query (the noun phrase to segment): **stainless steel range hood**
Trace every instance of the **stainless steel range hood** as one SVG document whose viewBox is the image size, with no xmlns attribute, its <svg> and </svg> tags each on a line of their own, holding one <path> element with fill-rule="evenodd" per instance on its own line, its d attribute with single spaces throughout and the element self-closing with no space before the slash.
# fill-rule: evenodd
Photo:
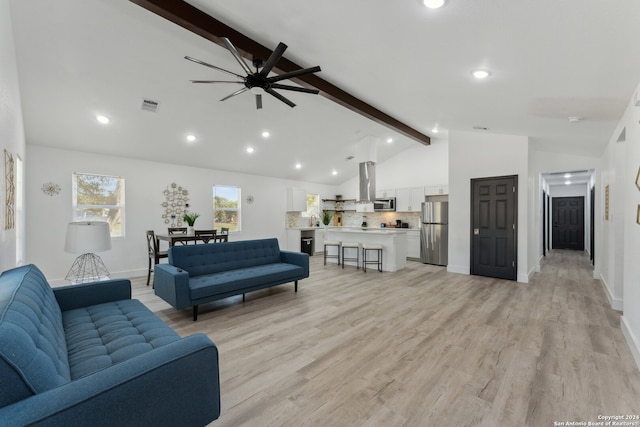
<svg viewBox="0 0 640 427">
<path fill-rule="evenodd" d="M 363 203 L 372 203 L 375 201 L 376 193 L 375 166 L 375 162 L 371 161 L 359 163 L 359 197 L 358 202 Z"/>
</svg>

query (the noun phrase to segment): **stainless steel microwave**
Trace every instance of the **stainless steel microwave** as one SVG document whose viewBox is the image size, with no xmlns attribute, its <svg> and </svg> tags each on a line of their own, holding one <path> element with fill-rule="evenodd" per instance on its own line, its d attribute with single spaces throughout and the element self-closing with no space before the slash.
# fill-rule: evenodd
<svg viewBox="0 0 640 427">
<path fill-rule="evenodd" d="M 395 211 L 396 209 L 396 200 L 395 196 L 390 198 L 377 198 L 374 203 L 374 211 L 378 212 Z"/>
</svg>

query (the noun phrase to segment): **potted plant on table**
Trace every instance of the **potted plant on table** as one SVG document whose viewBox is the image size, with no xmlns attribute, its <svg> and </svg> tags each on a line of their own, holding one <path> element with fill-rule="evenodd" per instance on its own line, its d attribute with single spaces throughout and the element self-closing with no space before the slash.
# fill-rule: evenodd
<svg viewBox="0 0 640 427">
<path fill-rule="evenodd" d="M 188 232 L 189 234 L 193 234 L 193 230 L 194 224 L 196 220 L 200 215 L 197 213 L 185 213 L 183 216 L 183 220 L 188 224 L 189 228 Z"/>
</svg>

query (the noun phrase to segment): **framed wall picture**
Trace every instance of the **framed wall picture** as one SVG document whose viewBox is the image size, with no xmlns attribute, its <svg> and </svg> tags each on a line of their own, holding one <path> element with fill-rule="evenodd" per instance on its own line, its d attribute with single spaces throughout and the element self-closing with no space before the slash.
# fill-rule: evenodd
<svg viewBox="0 0 640 427">
<path fill-rule="evenodd" d="M 609 219 L 609 185 L 606 185 L 605 190 L 605 200 L 604 215 L 604 219 L 608 221 Z"/>
<path fill-rule="evenodd" d="M 639 166 L 635 181 L 635 184 L 639 192 L 640 190 L 640 168 Z"/>
<path fill-rule="evenodd" d="M 638 204 L 637 208 L 636 223 L 640 225 L 640 204 Z"/>
</svg>

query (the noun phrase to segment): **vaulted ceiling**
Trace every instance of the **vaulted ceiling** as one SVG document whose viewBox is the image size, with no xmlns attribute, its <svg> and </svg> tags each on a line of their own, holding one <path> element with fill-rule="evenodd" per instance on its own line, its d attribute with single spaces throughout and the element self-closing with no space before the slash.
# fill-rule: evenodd
<svg viewBox="0 0 640 427">
<path fill-rule="evenodd" d="M 636 46 L 640 36 L 640 2 L 629 0 L 610 2 L 585 2 L 581 0 L 514 1 L 510 0 L 448 0 L 440 10 L 427 9 L 417 0 L 390 1 L 260 2 L 247 0 L 189 0 L 192 5 L 272 50 L 280 41 L 289 45 L 284 57 L 303 67 L 322 66 L 318 76 L 434 140 L 447 137 L 450 130 L 527 135 L 537 148 L 596 156 L 602 152 L 640 79 L 640 58 Z M 189 80 L 226 80 L 224 73 L 184 60 L 185 55 L 243 74 L 229 51 L 127 0 L 11 0 L 11 7 L 27 143 L 329 184 L 340 183 L 356 174 L 362 145 L 376 142 L 378 162 L 409 148 L 431 148 L 321 96 L 287 91 L 286 96 L 298 105 L 293 109 L 272 97 L 263 95 L 264 109 L 256 110 L 253 94 L 245 93 L 222 102 L 218 101 L 238 88 L 227 85 L 194 85 Z M 144 98 L 160 103 L 155 113 L 140 109 Z M 491 70 L 488 79 L 476 80 L 470 73 L 477 68 Z M 106 126 L 95 121 L 96 113 L 111 118 Z M 192 143 L 185 140 L 189 133 L 197 137 Z M 267 139 L 260 136 L 265 129 L 271 133 Z M 582 118 L 571 123 L 569 116 Z"/>
</svg>

